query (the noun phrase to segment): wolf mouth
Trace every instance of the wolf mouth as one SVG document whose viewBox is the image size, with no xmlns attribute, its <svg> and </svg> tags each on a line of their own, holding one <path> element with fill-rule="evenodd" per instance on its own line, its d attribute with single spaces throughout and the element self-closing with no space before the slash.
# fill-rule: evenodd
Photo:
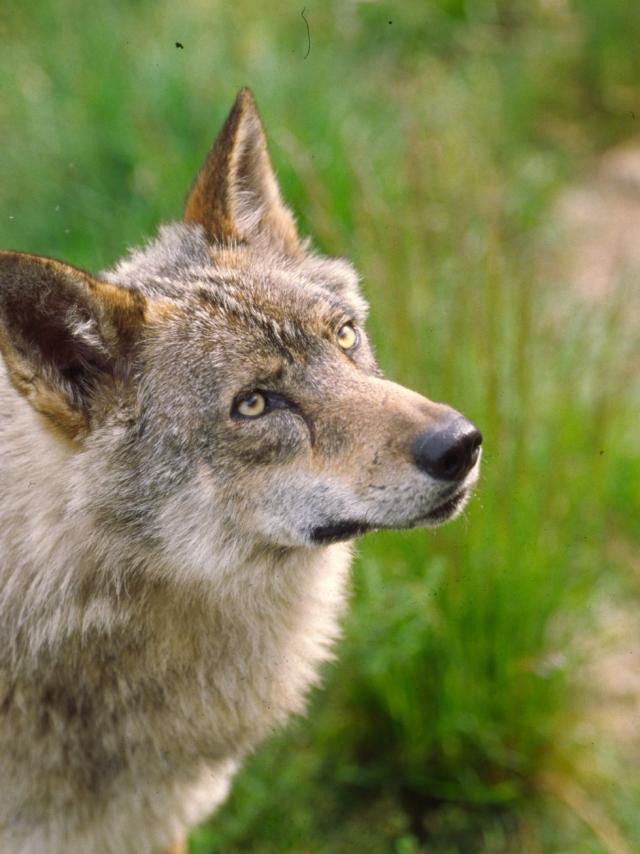
<svg viewBox="0 0 640 854">
<path fill-rule="evenodd" d="M 465 499 L 468 491 L 464 489 L 458 492 L 424 516 L 423 520 L 433 523 L 437 523 L 445 521 L 455 512 Z"/>
<path fill-rule="evenodd" d="M 357 537 L 376 530 L 388 530 L 412 528 L 421 524 L 439 524 L 450 518 L 466 498 L 467 490 L 462 489 L 444 502 L 438 505 L 426 514 L 403 523 L 393 525 L 377 524 L 353 520 L 337 520 L 313 529 L 310 534 L 310 538 L 314 545 L 326 545 Z"/>
<path fill-rule="evenodd" d="M 333 522 L 323 526 L 319 526 L 311 530 L 310 538 L 315 545 L 324 545 L 339 542 L 346 539 L 350 539 L 378 529 L 381 526 L 376 526 L 363 522 L 345 520 Z"/>
</svg>

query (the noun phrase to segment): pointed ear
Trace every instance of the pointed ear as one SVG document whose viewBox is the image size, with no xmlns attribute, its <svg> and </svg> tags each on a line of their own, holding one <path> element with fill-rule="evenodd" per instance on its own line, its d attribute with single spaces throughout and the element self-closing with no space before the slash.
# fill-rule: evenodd
<svg viewBox="0 0 640 854">
<path fill-rule="evenodd" d="M 1 252 L 0 257 L 0 351 L 4 357 L 11 382 L 36 410 L 50 418 L 68 436 L 75 438 L 88 432 L 91 406 L 100 383 L 109 378 L 119 376 L 139 334 L 144 318 L 145 298 L 129 290 L 95 280 L 86 273 L 54 260 L 14 252 Z"/>
<path fill-rule="evenodd" d="M 290 255 L 299 255 L 302 251 L 293 216 L 282 200 L 278 184 L 267 150 L 265 133 L 251 91 L 245 87 L 239 92 L 234 105 L 197 178 L 187 199 L 184 217 L 185 222 L 202 224 L 213 242 L 243 241 L 250 242 L 266 239 L 273 247 Z"/>
</svg>

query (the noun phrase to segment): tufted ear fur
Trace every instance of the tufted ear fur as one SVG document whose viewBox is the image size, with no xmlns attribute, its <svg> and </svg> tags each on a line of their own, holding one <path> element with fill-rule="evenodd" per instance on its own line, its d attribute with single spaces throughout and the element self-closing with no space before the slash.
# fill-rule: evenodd
<svg viewBox="0 0 640 854">
<path fill-rule="evenodd" d="M 0 257 L 0 351 L 3 355 L 11 382 L 36 410 L 49 418 L 69 437 L 76 438 L 88 431 L 90 413 L 96 391 L 104 381 L 122 374 L 127 355 L 131 352 L 144 319 L 145 299 L 135 292 L 96 280 L 84 272 L 55 260 L 21 253 L 1 252 Z"/>
<path fill-rule="evenodd" d="M 203 166 L 195 181 L 187 200 L 184 217 L 185 222 L 202 224 L 212 242 L 225 243 L 231 241 L 254 242 L 265 238 L 271 247 L 290 255 L 299 255 L 302 251 L 293 216 L 282 200 L 278 184 L 267 150 L 265 133 L 251 91 L 244 87 L 238 94 L 234 105 Z"/>
</svg>

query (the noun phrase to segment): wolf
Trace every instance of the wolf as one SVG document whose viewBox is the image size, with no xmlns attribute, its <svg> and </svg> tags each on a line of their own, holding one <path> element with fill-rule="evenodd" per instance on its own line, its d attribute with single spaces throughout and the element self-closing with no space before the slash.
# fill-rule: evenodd
<svg viewBox="0 0 640 854">
<path fill-rule="evenodd" d="M 53 259 L 9 251 L 0 254 L 0 835 L 0 851 L 13 854 L 180 852 L 191 826 L 205 819 L 223 800 L 241 760 L 291 715 L 299 713 L 338 635 L 347 595 L 351 540 L 371 530 L 437 525 L 460 514 L 479 475 L 482 436 L 462 414 L 382 378 L 364 329 L 366 309 L 355 270 L 346 260 L 323 257 L 303 238 L 282 199 L 253 95 L 243 88 L 188 195 L 182 222 L 164 226 L 157 237 L 98 277 Z"/>
</svg>

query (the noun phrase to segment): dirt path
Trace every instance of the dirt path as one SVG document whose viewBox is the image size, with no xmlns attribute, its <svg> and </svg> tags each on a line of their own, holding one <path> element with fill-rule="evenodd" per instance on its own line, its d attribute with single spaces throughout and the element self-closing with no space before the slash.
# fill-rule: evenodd
<svg viewBox="0 0 640 854">
<path fill-rule="evenodd" d="M 603 156 L 592 179 L 580 186 L 567 190 L 559 200 L 556 221 L 561 233 L 562 271 L 581 297 L 592 304 L 616 298 L 621 288 L 625 290 L 636 311 L 640 308 L 640 299 L 633 299 L 634 292 L 640 296 L 640 139 L 636 145 L 628 145 L 613 149 Z M 634 320 L 640 323 L 640 314 L 635 314 Z"/>
<path fill-rule="evenodd" d="M 619 298 L 624 298 L 623 326 L 618 330 L 621 335 L 631 335 L 640 342 L 640 139 L 634 144 L 628 144 L 611 150 L 603 156 L 592 179 L 563 193 L 557 208 L 557 220 L 561 235 L 560 246 L 562 272 L 579 296 L 593 307 L 606 307 Z M 612 740 L 627 758 L 634 757 L 640 764 L 640 601 L 606 601 L 601 603 L 597 613 L 595 631 L 588 641 L 588 663 L 583 674 L 591 699 L 587 719 L 595 734 Z M 634 547 L 624 543 L 623 554 L 612 555 L 628 572 L 640 592 L 640 555 Z"/>
<path fill-rule="evenodd" d="M 627 373 L 634 383 L 640 378 L 640 140 L 608 151 L 601 159 L 591 179 L 564 192 L 558 202 L 552 224 L 554 250 L 551 254 L 552 275 L 568 285 L 592 311 L 602 311 L 617 319 L 610 333 L 622 336 L 631 344 L 626 350 L 632 358 Z M 581 743 L 594 745 L 594 759 L 613 749 L 619 770 L 625 769 L 632 786 L 640 785 L 640 548 L 633 542 L 610 542 L 606 547 L 613 563 L 621 567 L 624 574 L 620 590 L 638 591 L 637 596 L 605 591 L 591 616 L 588 635 L 579 641 L 579 651 L 585 662 L 578 675 L 586 697 L 576 736 Z M 591 792 L 579 788 L 576 781 L 564 780 L 557 788 L 569 807 L 594 831 L 607 851 L 617 854 L 634 850 L 605 805 L 598 803 L 597 785 Z"/>
</svg>

